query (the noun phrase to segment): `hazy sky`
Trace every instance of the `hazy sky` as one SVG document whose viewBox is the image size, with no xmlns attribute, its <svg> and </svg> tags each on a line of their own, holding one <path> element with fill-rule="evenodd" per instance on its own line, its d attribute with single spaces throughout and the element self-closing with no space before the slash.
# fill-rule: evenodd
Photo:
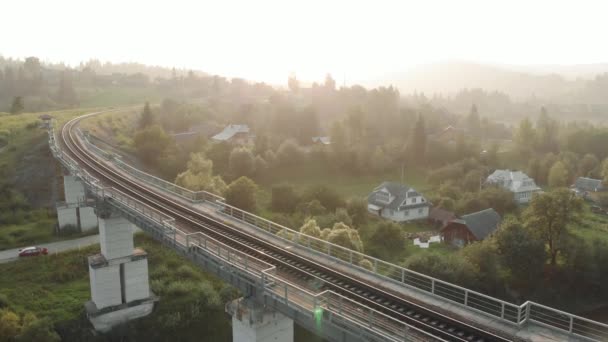
<svg viewBox="0 0 608 342">
<path fill-rule="evenodd" d="M 0 21 L 0 55 L 22 57 L 34 55 L 53 62 L 62 61 L 72 64 L 91 58 L 114 61 L 135 61 L 143 63 L 197 69 L 222 75 L 284 83 L 290 71 L 305 80 L 321 80 L 328 71 L 340 82 L 345 74 L 347 80 L 361 80 L 393 71 L 402 71 L 418 64 L 454 59 L 505 64 L 575 64 L 608 62 L 608 43 L 607 1 L 512 0 L 458 1 L 355 1 L 305 0 L 301 1 L 227 0 L 206 1 L 62 0 L 6 0 L 1 5 L 3 15 Z"/>
</svg>

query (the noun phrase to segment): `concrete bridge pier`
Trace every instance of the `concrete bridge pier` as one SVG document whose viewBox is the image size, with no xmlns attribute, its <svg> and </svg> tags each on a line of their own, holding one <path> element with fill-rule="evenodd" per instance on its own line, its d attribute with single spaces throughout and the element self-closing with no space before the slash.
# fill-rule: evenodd
<svg viewBox="0 0 608 342">
<path fill-rule="evenodd" d="M 274 310 L 267 308 L 251 299 L 245 298 L 240 298 L 231 302 L 226 305 L 226 312 L 232 316 L 233 342 L 294 342 L 294 323 L 292 319 Z"/>
<path fill-rule="evenodd" d="M 154 302 L 158 300 L 149 289 L 147 253 L 139 248 L 134 248 L 133 237 L 133 225 L 126 219 L 110 209 L 101 204 L 96 209 L 99 221 L 101 253 L 88 257 L 91 294 L 92 300 L 85 304 L 87 315 L 96 330 L 102 332 L 107 332 L 115 326 L 126 323 L 127 321 L 142 317 L 151 313 L 154 307 Z"/>
<path fill-rule="evenodd" d="M 87 200 L 84 185 L 80 179 L 74 176 L 64 176 L 64 186 L 65 202 L 60 202 L 56 204 L 58 219 L 58 225 L 60 231 L 69 227 L 82 232 L 92 230 L 98 228 L 98 221 L 93 208 Z"/>
</svg>

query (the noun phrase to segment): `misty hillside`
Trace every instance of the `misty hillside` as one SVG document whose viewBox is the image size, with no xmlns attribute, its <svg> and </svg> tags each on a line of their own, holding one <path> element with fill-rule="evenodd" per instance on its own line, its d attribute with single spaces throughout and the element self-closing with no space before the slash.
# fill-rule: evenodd
<svg viewBox="0 0 608 342">
<path fill-rule="evenodd" d="M 563 67 L 540 67 L 536 69 L 529 67 L 503 67 L 462 62 L 449 62 L 425 65 L 406 72 L 402 72 L 387 74 L 371 82 L 366 82 L 366 85 L 385 84 L 389 83 L 398 87 L 402 93 L 422 92 L 428 95 L 438 94 L 447 95 L 452 95 L 463 89 L 470 89 L 481 88 L 488 92 L 497 91 L 507 94 L 513 101 L 522 101 L 534 98 L 548 102 L 559 103 L 608 103 L 608 97 L 597 94 L 597 87 L 601 86 L 604 91 L 608 88 L 603 88 L 605 81 L 597 80 L 592 74 L 598 75 L 608 72 L 608 65 L 586 65 Z M 554 72 L 563 72 L 563 76 Z M 572 79 L 573 75 L 581 78 Z M 586 81 L 583 77 L 592 78 Z"/>
</svg>

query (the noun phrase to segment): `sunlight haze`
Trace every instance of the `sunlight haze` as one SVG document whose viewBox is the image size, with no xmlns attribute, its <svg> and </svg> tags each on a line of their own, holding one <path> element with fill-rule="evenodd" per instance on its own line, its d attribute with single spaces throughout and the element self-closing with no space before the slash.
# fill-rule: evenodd
<svg viewBox="0 0 608 342">
<path fill-rule="evenodd" d="M 568 2 L 564 1 L 340 1 L 173 1 L 169 3 L 148 1 L 114 1 L 94 2 L 59 0 L 51 1 L 8 1 L 3 7 L 1 55 L 15 57 L 40 56 L 45 60 L 76 65 L 91 58 L 115 62 L 137 61 L 141 63 L 199 70 L 215 74 L 283 84 L 290 73 L 295 73 L 303 82 L 321 81 L 326 73 L 332 73 L 339 83 L 371 79 L 387 73 L 407 70 L 416 65 L 449 60 L 460 60 L 508 65 L 584 64 L 608 61 L 608 47 L 602 43 L 606 30 L 606 3 L 599 1 Z"/>
</svg>

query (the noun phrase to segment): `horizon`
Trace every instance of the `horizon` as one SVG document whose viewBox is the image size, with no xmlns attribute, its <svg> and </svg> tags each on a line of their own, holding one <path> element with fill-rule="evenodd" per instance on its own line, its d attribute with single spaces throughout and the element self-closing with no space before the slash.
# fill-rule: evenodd
<svg viewBox="0 0 608 342">
<path fill-rule="evenodd" d="M 140 2 L 120 3 L 114 0 L 96 8 L 92 19 L 90 9 L 74 1 L 64 0 L 51 3 L 38 3 L 34 1 L 10 2 L 6 8 L 9 13 L 27 12 L 38 25 L 21 28 L 18 16 L 8 17 L 0 23 L 0 30 L 14 33 L 4 38 L 2 54 L 22 58 L 35 55 L 42 60 L 74 66 L 90 59 L 120 63 L 134 62 L 148 65 L 198 70 L 212 74 L 282 85 L 291 73 L 304 82 L 321 81 L 328 72 L 341 84 L 345 77 L 348 84 L 375 79 L 386 74 L 402 72 L 424 65 L 448 61 L 465 61 L 477 64 L 505 67 L 545 67 L 604 64 L 608 62 L 608 49 L 599 43 L 606 28 L 600 18 L 606 5 L 598 1 L 589 1 L 583 6 L 541 1 L 530 4 L 518 0 L 500 8 L 478 0 L 455 4 L 439 1 L 429 3 L 385 1 L 350 4 L 314 2 L 310 3 L 268 1 L 262 5 L 239 1 L 203 4 L 179 0 L 170 7 Z M 34 14 L 29 11 L 33 7 L 39 8 Z M 34 27 L 44 27 L 43 32 Z"/>
</svg>

